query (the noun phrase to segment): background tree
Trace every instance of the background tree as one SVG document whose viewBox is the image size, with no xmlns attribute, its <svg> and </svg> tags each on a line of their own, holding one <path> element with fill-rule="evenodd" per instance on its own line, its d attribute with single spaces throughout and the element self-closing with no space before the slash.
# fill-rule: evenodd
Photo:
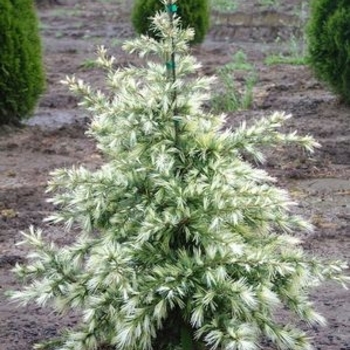
<svg viewBox="0 0 350 350">
<path fill-rule="evenodd" d="M 195 33 L 194 38 L 190 40 L 192 44 L 202 43 L 209 28 L 210 11 L 209 10 L 209 0 L 177 0 L 178 10 L 178 14 L 181 19 L 182 26 L 185 28 L 190 27 L 194 29 Z M 161 37 L 161 34 L 156 31 L 152 26 L 152 18 L 156 13 L 158 11 L 163 10 L 163 6 L 159 0 L 136 0 L 133 6 L 132 13 L 132 22 L 135 29 L 139 34 L 145 34 L 154 38 Z"/>
<path fill-rule="evenodd" d="M 0 41 L 1 45 L 0 56 L 0 124 L 17 124 L 24 118 L 28 117 L 33 111 L 40 95 L 43 91 L 44 87 L 44 75 L 42 63 L 41 44 L 38 29 L 38 23 L 34 7 L 32 0 L 0 0 Z"/>
<path fill-rule="evenodd" d="M 211 78 L 193 76 L 200 64 L 188 52 L 188 43 L 195 33 L 190 29 L 182 30 L 170 2 L 167 13 L 156 15 L 152 22 L 160 34 L 159 40 L 143 37 L 124 43 L 125 51 L 159 57 L 154 61 L 149 60 L 146 67 L 131 67 L 115 70 L 114 59 L 101 47 L 98 61 L 107 71 L 108 92 L 96 91 L 84 82 L 73 77 L 66 81 L 70 89 L 83 97 L 82 104 L 94 115 L 88 132 L 97 142 L 106 159 L 106 164 L 94 172 L 82 167 L 55 171 L 48 190 L 56 192 L 52 200 L 60 209 L 48 220 L 53 223 L 65 223 L 67 229 L 74 227 L 80 232 L 73 243 L 60 247 L 44 240 L 41 231 L 32 229 L 24 234 L 26 242 L 33 246 L 28 265 L 15 267 L 18 275 L 32 282 L 21 291 L 14 292 L 11 297 L 25 304 L 34 300 L 40 305 L 50 302 L 57 311 L 78 309 L 82 316 L 80 327 L 64 334 L 60 350 L 94 349 L 104 343 L 121 350 L 172 349 L 259 349 L 260 337 L 267 337 L 281 349 L 310 350 L 309 337 L 296 327 L 276 322 L 275 313 L 280 307 L 310 324 L 323 323 L 323 318 L 316 313 L 309 298 L 310 290 L 327 278 L 345 282 L 342 271 L 347 265 L 337 261 L 325 262 L 304 252 L 295 233 L 311 229 L 310 224 L 291 212 L 292 201 L 287 192 L 277 187 L 267 173 L 244 160 L 248 153 L 257 161 L 263 161 L 262 146 L 296 143 L 311 151 L 317 144 L 312 138 L 280 133 L 277 129 L 290 117 L 278 112 L 249 126 L 243 124 L 235 130 L 223 130 L 225 118 L 204 111 L 201 103 L 209 98 Z"/>
<path fill-rule="evenodd" d="M 345 102 L 350 103 L 350 7 L 350 2 L 346 0 L 333 1 L 331 0 L 311 0 L 311 10 L 307 34 L 309 46 L 309 58 L 310 64 L 316 75 L 320 79 L 326 82 L 336 94 L 340 96 Z"/>
</svg>

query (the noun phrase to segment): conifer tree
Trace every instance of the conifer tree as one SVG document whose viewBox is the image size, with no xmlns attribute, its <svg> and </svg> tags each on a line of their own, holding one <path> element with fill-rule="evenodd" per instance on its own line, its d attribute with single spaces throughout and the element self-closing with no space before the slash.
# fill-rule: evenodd
<svg viewBox="0 0 350 350">
<path fill-rule="evenodd" d="M 258 161 L 265 159 L 259 147 L 296 143 L 310 151 L 318 144 L 311 137 L 280 133 L 278 129 L 289 116 L 277 112 L 248 126 L 244 124 L 234 130 L 223 131 L 225 117 L 206 112 L 201 103 L 209 98 L 211 77 L 192 77 L 200 65 L 189 53 L 188 43 L 194 36 L 192 29 L 180 30 L 175 3 L 163 0 L 168 11 L 154 16 L 153 25 L 163 34 L 160 41 L 144 36 L 125 43 L 124 50 L 149 57 L 146 67 L 114 68 L 114 58 L 108 56 L 104 48 L 100 48 L 98 61 L 107 71 L 108 92 L 101 92 L 75 77 L 68 78 L 66 82 L 70 89 L 82 96 L 82 105 L 90 111 L 93 117 L 88 133 L 94 138 L 107 161 L 99 170 L 91 171 L 84 167 L 55 170 L 48 191 L 54 191 L 52 202 L 60 208 L 49 220 L 54 224 L 64 223 L 68 231 L 73 227 L 80 232 L 72 244 L 57 246 L 43 238 L 41 230 L 32 228 L 23 237 L 33 247 L 28 265 L 18 265 L 14 271 L 32 282 L 23 289 L 12 294 L 12 298 L 25 304 L 34 301 L 40 305 L 51 304 L 57 311 L 76 309 L 81 312 L 81 324 L 77 329 L 68 331 L 63 337 L 59 350 L 95 349 L 100 344 L 111 345 L 119 350 L 174 349 L 192 350 L 199 349 L 245 350 L 258 349 L 262 336 L 272 340 L 280 349 L 301 350 L 310 349 L 309 336 L 295 326 L 280 324 L 275 317 L 275 311 L 282 306 L 300 319 L 312 324 L 324 323 L 324 319 L 314 309 L 309 297 L 310 290 L 327 278 L 344 283 L 343 271 L 347 264 L 337 261 L 327 262 L 303 252 L 297 233 L 311 230 L 310 224 L 291 210 L 293 203 L 287 192 L 275 186 L 275 180 L 264 171 L 244 160 L 242 154 L 250 154 Z"/>
<path fill-rule="evenodd" d="M 27 118 L 31 115 L 44 88 L 45 82 L 42 60 L 41 44 L 38 26 L 38 20 L 35 11 L 33 0 L 0 0 L 0 111 L 0 125 L 7 124 L 17 124 L 23 119 Z"/>
<path fill-rule="evenodd" d="M 327 83 L 330 88 L 346 103 L 350 105 L 350 2 L 347 0 L 340 0 L 336 1 L 330 0 L 312 0 L 310 3 L 310 16 L 307 31 L 309 64 L 317 77 Z"/>
</svg>

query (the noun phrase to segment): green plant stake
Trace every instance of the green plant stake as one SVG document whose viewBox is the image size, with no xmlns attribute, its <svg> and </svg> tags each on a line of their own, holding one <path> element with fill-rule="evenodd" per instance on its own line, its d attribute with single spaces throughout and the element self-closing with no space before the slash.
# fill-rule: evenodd
<svg viewBox="0 0 350 350">
<path fill-rule="evenodd" d="M 196 350 L 193 344 L 191 328 L 187 325 L 180 315 L 180 336 L 182 348 L 184 350 Z M 171 36 L 171 52 L 172 53 L 168 54 L 169 59 L 166 64 L 167 70 L 167 74 L 175 85 L 176 83 L 176 63 L 175 56 L 176 48 L 174 42 L 175 38 Z M 169 16 L 170 27 L 174 29 L 174 15 L 177 11 L 177 5 L 171 0 L 167 0 L 167 12 Z M 179 129 L 179 124 L 178 120 L 174 118 L 175 142 L 176 147 L 178 147 L 180 130 Z M 177 92 L 175 88 L 172 97 L 172 102 L 174 109 L 175 114 L 179 113 L 176 106 Z"/>
<path fill-rule="evenodd" d="M 153 25 L 159 33 L 158 40 L 142 37 L 126 42 L 123 47 L 127 51 L 148 58 L 146 67 L 115 68 L 114 58 L 109 56 L 104 48 L 99 49 L 98 63 L 107 70 L 106 87 L 102 92 L 74 77 L 65 81 L 70 90 L 83 97 L 81 104 L 93 115 L 88 134 L 95 139 L 106 163 L 99 169 L 92 171 L 84 167 L 56 170 L 47 190 L 54 192 L 52 200 L 58 211 L 47 220 L 53 224 L 64 224 L 74 241 L 60 247 L 46 240 L 41 230 L 32 228 L 24 236 L 24 242 L 31 245 L 28 264 L 16 266 L 15 272 L 29 283 L 24 288 L 11 294 L 12 299 L 25 304 L 35 301 L 39 306 L 49 304 L 58 312 L 76 310 L 81 317 L 76 329 L 66 330 L 56 350 L 94 350 L 100 347 L 110 347 L 120 350 L 206 350 L 260 349 L 261 337 L 269 338 L 279 349 L 310 350 L 309 336 L 296 326 L 277 321 L 276 314 L 281 307 L 297 319 L 313 325 L 322 324 L 324 320 L 314 309 L 308 293 L 327 278 L 344 284 L 349 279 L 342 274 L 347 265 L 340 261 L 327 261 L 308 255 L 302 248 L 296 233 L 311 230 L 310 224 L 291 210 L 293 202 L 287 192 L 277 187 L 273 179 L 263 170 L 256 168 L 256 162 L 263 161 L 262 146 L 278 147 L 295 143 L 310 151 L 318 145 L 311 137 L 280 133 L 278 129 L 290 116 L 277 112 L 248 126 L 244 123 L 236 129 L 223 131 L 226 118 L 204 111 L 203 102 L 208 100 L 212 78 L 194 76 L 200 65 L 190 53 L 189 44 L 195 33 L 190 29 L 181 30 L 179 18 L 174 15 L 171 1 L 165 0 L 161 3 L 168 8 L 153 18 Z M 254 165 L 244 160 L 250 154 L 255 160 Z"/>
</svg>

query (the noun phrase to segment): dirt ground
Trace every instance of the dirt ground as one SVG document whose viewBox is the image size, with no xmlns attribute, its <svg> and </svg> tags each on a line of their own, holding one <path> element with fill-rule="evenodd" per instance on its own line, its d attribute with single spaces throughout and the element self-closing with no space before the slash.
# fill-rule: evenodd
<svg viewBox="0 0 350 350">
<path fill-rule="evenodd" d="M 21 240 L 20 230 L 26 230 L 31 224 L 43 227 L 48 237 L 56 241 L 67 242 L 70 238 L 57 227 L 46 227 L 42 220 L 54 209 L 46 200 L 45 186 L 51 170 L 76 164 L 83 164 L 98 168 L 102 160 L 93 143 L 84 134 L 89 118 L 85 111 L 77 108 L 77 100 L 58 81 L 74 73 L 98 86 L 103 83 L 102 75 L 90 65 L 97 45 L 104 44 L 117 59 L 118 65 L 139 64 L 138 59 L 127 55 L 121 50 L 122 40 L 135 36 L 129 20 L 131 2 L 100 0 L 60 0 L 61 4 L 39 9 L 47 75 L 47 90 L 41 100 L 34 117 L 29 120 L 25 128 L 18 130 L 7 128 L 0 129 L 0 350 L 29 350 L 34 342 L 54 337 L 62 327 L 74 326 L 76 319 L 75 315 L 59 316 L 49 310 L 32 306 L 24 308 L 9 304 L 3 292 L 20 286 L 10 271 L 13 265 L 25 259 L 26 251 L 24 247 L 14 245 Z M 234 53 L 241 49 L 247 54 L 249 61 L 255 64 L 258 74 L 258 82 L 254 90 L 254 107 L 248 110 L 229 114 L 229 124 L 234 125 L 244 119 L 248 120 L 271 113 L 276 110 L 283 110 L 294 115 L 285 129 L 292 130 L 297 129 L 300 134 L 313 134 L 323 147 L 310 157 L 293 148 L 269 156 L 268 161 L 264 166 L 277 177 L 281 185 L 289 188 L 300 203 L 297 210 L 310 219 L 316 228 L 314 234 L 304 238 L 305 249 L 320 256 L 350 259 L 350 108 L 344 106 L 319 82 L 306 66 L 280 65 L 268 66 L 263 63 L 264 57 L 276 51 L 288 53 L 291 37 L 300 35 L 300 0 L 285 0 L 277 10 L 256 5 L 256 1 L 248 0 L 234 13 L 224 14 L 213 12 L 211 29 L 204 43 L 192 51 L 203 64 L 203 73 L 213 74 L 216 68 L 230 61 Z M 350 296 L 348 291 L 332 284 L 328 284 L 316 290 L 312 297 L 319 311 L 327 317 L 329 326 L 310 330 L 316 350 L 350 350 Z M 263 349 L 272 349 L 268 343 Z"/>
</svg>

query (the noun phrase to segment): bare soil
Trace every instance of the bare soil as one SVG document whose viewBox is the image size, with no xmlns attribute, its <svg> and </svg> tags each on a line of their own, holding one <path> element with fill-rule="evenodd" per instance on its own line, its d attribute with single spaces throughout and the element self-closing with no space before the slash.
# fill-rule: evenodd
<svg viewBox="0 0 350 350">
<path fill-rule="evenodd" d="M 47 202 L 46 185 L 51 170 L 76 164 L 98 167 L 102 160 L 93 143 L 84 133 L 89 117 L 86 112 L 77 107 L 77 100 L 58 81 L 74 73 L 98 86 L 103 84 L 102 74 L 90 65 L 97 45 L 104 44 L 117 59 L 118 65 L 140 64 L 139 59 L 125 54 L 121 49 L 121 42 L 135 35 L 130 23 L 130 1 L 86 0 L 82 1 L 60 0 L 58 4 L 39 8 L 47 79 L 47 90 L 42 98 L 35 114 L 22 129 L 3 128 L 0 132 L 0 350 L 29 350 L 35 342 L 56 336 L 61 328 L 74 326 L 76 319 L 75 315 L 62 316 L 35 306 L 17 307 L 9 303 L 4 293 L 19 286 L 11 271 L 14 264 L 25 260 L 26 248 L 14 244 L 21 240 L 20 231 L 31 225 L 43 227 L 49 239 L 65 243 L 72 239 L 59 228 L 47 226 L 41 221 L 55 209 Z M 235 13 L 223 14 L 213 12 L 211 29 L 204 44 L 192 49 L 203 65 L 203 74 L 212 74 L 220 66 L 230 61 L 234 53 L 241 49 L 247 53 L 249 61 L 255 64 L 259 79 L 254 91 L 254 104 L 251 109 L 229 114 L 229 124 L 234 126 L 244 119 L 251 120 L 280 109 L 294 115 L 285 130 L 297 129 L 300 134 L 312 134 L 323 146 L 311 157 L 293 148 L 272 153 L 264 167 L 278 178 L 281 185 L 289 188 L 300 204 L 297 209 L 312 221 L 316 228 L 315 233 L 304 238 L 304 246 L 310 253 L 325 257 L 334 257 L 348 260 L 350 256 L 350 108 L 341 104 L 322 83 L 318 82 L 306 66 L 281 65 L 267 66 L 262 62 L 270 52 L 290 52 L 290 37 L 301 35 L 300 0 L 286 0 L 276 10 L 256 5 L 256 1 L 248 0 Z M 327 317 L 329 326 L 310 330 L 315 348 L 321 350 L 350 350 L 350 296 L 348 291 L 332 284 L 327 284 L 314 292 L 312 297 L 319 311 Z M 238 83 L 242 82 L 242 77 L 237 76 Z M 272 349 L 268 343 L 263 349 Z"/>
</svg>

